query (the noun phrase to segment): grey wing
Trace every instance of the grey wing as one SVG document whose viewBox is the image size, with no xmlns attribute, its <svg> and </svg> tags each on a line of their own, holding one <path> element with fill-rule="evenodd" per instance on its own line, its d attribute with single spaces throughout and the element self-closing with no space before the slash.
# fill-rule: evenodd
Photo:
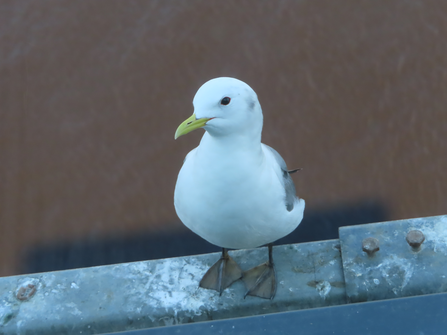
<svg viewBox="0 0 447 335">
<path fill-rule="evenodd" d="M 270 150 L 276 160 L 282 171 L 282 175 L 283 177 L 286 196 L 285 200 L 285 204 L 288 211 L 292 211 L 294 207 L 294 203 L 296 198 L 296 190 L 293 181 L 287 168 L 286 164 L 284 160 L 278 152 L 274 149 L 267 145 L 263 144 L 266 148 Z"/>
</svg>

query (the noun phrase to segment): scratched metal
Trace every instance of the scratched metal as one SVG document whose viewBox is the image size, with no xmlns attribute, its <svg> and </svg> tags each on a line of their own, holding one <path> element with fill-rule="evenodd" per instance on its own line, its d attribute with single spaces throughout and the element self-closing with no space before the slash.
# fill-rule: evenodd
<svg viewBox="0 0 447 335">
<path fill-rule="evenodd" d="M 93 334 L 179 324 L 209 320 L 214 320 L 325 306 L 344 304 L 346 300 L 338 239 L 320 242 L 275 246 L 272 252 L 276 266 L 278 285 L 277 294 L 273 301 L 250 296 L 243 298 L 245 291 L 243 284 L 240 280 L 224 291 L 221 297 L 214 291 L 198 288 L 199 280 L 210 266 L 220 257 L 218 253 L 194 256 L 147 261 L 0 278 L 0 334 Z M 267 247 L 249 250 L 230 251 L 230 255 L 246 270 L 267 260 Z"/>
<path fill-rule="evenodd" d="M 430 217 L 377 223 L 339 228 L 339 233 L 348 302 L 360 302 L 436 293 L 447 292 L 447 216 Z M 411 230 L 421 230 L 425 236 L 425 240 L 419 251 L 415 251 L 407 244 L 406 235 Z M 362 240 L 369 237 L 373 237 L 378 239 L 380 243 L 380 249 L 371 257 L 362 251 Z"/>
</svg>

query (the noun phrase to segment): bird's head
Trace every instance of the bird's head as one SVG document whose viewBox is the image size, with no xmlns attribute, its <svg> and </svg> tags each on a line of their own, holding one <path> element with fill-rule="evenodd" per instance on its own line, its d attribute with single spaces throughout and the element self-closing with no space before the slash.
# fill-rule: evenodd
<svg viewBox="0 0 447 335">
<path fill-rule="evenodd" d="M 180 125 L 175 134 L 175 139 L 192 131 L 199 128 L 203 128 L 212 136 L 226 136 L 234 134 L 261 134 L 263 118 L 261 108 L 256 94 L 250 86 L 240 80 L 232 78 L 222 77 L 213 79 L 207 82 L 200 87 L 195 96 L 193 101 L 194 109 L 194 114 Z"/>
</svg>

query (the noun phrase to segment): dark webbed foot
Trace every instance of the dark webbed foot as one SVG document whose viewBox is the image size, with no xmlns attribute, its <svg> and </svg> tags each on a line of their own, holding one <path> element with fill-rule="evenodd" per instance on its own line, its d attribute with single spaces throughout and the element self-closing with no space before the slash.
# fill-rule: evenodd
<svg viewBox="0 0 447 335">
<path fill-rule="evenodd" d="M 269 260 L 265 263 L 255 267 L 243 273 L 243 277 L 242 280 L 244 281 L 247 291 L 245 295 L 246 297 L 248 295 L 255 296 L 267 299 L 273 299 L 275 295 L 277 286 L 276 282 L 276 278 L 273 260 L 272 255 L 272 244 L 269 244 L 268 247 L 269 256 Z"/>
<path fill-rule="evenodd" d="M 223 290 L 242 277 L 242 272 L 240 268 L 236 262 L 228 255 L 227 249 L 223 248 L 221 257 L 205 274 L 200 282 L 199 286 L 203 288 L 215 290 L 222 294 Z"/>
</svg>

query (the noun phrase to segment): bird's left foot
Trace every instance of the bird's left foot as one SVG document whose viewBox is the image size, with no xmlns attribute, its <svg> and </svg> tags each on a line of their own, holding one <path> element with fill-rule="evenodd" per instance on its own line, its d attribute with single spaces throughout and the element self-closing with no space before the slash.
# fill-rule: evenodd
<svg viewBox="0 0 447 335">
<path fill-rule="evenodd" d="M 272 246 L 273 245 L 269 244 L 269 261 L 244 272 L 242 279 L 247 289 L 246 293 L 244 297 L 248 295 L 255 296 L 267 299 L 273 299 L 276 293 L 276 287 L 277 289 L 275 270 L 273 261 L 272 256 Z"/>
</svg>

